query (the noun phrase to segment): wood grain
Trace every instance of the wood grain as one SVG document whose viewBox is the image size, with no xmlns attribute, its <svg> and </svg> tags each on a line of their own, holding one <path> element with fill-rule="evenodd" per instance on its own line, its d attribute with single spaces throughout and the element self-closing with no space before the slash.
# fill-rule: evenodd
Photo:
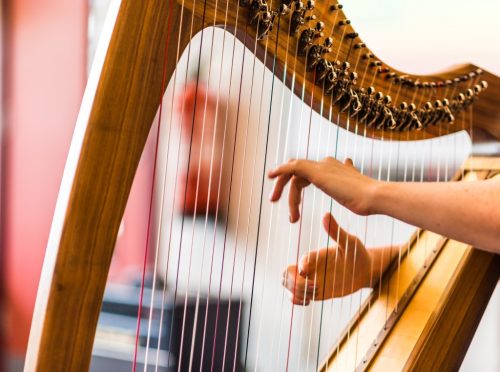
<svg viewBox="0 0 500 372">
<path fill-rule="evenodd" d="M 176 37 L 165 49 L 168 20 L 170 15 L 173 29 L 180 29 L 181 9 L 176 5 L 169 11 L 167 1 L 159 0 L 145 1 L 123 0 L 121 6 L 94 97 L 90 95 L 83 104 L 81 112 L 90 111 L 88 121 L 82 124 L 86 127 L 78 163 L 73 180 L 60 235 L 47 249 L 47 256 L 37 302 L 25 371 L 81 371 L 88 370 L 95 331 L 108 272 L 119 226 L 129 194 L 133 178 L 162 95 L 162 78 L 165 62 L 167 79 L 171 76 L 176 64 L 178 41 Z M 188 34 L 183 34 L 179 40 L 179 47 L 181 52 L 189 41 Z M 185 25 L 190 25 L 191 17 L 190 12 L 184 11 L 182 19 Z M 194 32 L 201 29 L 201 23 L 195 17 Z M 51 266 L 50 257 L 55 259 Z M 82 132 L 77 128 L 76 133 Z"/>
<path fill-rule="evenodd" d="M 421 89 L 416 92 L 414 88 L 392 84 L 373 67 L 369 67 L 371 62 L 381 60 L 376 57 L 369 59 L 360 58 L 361 54 L 368 53 L 369 49 L 353 49 L 352 44 L 362 42 L 361 36 L 352 41 L 344 36 L 355 31 L 352 25 L 339 27 L 338 22 L 347 18 L 343 11 L 329 12 L 329 7 L 336 2 L 316 0 L 314 13 L 317 17 L 316 21 L 307 22 L 302 28 L 313 27 L 317 20 L 323 21 L 325 25 L 324 31 L 325 37 L 331 35 L 334 40 L 333 52 L 328 55 L 330 60 L 348 61 L 360 77 L 358 85 L 365 87 L 372 86 L 384 94 L 392 96 L 395 105 L 404 102 L 410 103 L 416 101 L 417 106 L 436 99 L 441 99 L 469 88 L 479 81 L 484 80 L 488 82 L 489 87 L 474 104 L 474 125 L 485 130 L 500 140 L 500 78 L 486 71 L 478 80 L 461 82 L 455 88 L 435 90 L 430 89 Z M 311 82 L 314 78 L 314 72 L 306 72 L 305 57 L 296 56 L 298 37 L 300 33 L 289 37 L 289 16 L 276 17 L 280 20 L 274 22 L 274 28 L 266 39 L 257 41 L 255 35 L 256 25 L 248 25 L 248 8 L 239 6 L 239 1 L 206 0 L 206 19 L 226 30 L 234 34 L 268 66 L 268 68 L 276 72 L 276 77 L 284 81 L 287 86 L 294 88 L 294 92 L 300 99 L 304 93 L 303 100 L 328 119 L 330 114 L 331 98 L 322 94 L 322 87 Z M 471 124 L 469 111 L 464 111 L 452 125 L 427 126 L 423 131 L 415 131 L 409 138 L 418 139 L 430 138 L 465 129 L 470 130 Z M 430 75 L 415 75 L 396 70 L 384 61 L 383 65 L 400 75 L 405 75 L 419 81 L 436 82 L 461 76 L 479 68 L 472 64 L 459 65 L 442 72 Z M 409 140 L 408 134 L 404 132 L 378 130 L 359 124 L 358 132 L 363 133 L 365 128 L 368 137 L 402 140 Z M 354 132 L 357 124 L 355 120 L 348 121 L 347 115 L 343 112 L 338 118 L 338 108 L 333 106 L 333 118 L 343 127 Z M 191 10 L 196 0 L 177 0 Z M 276 1 L 268 1 L 273 10 L 278 6 Z M 203 13 L 202 7 L 197 7 L 196 13 L 201 17 Z M 286 75 L 284 80 L 283 73 L 286 65 Z"/>
<path fill-rule="evenodd" d="M 382 344 L 378 349 L 373 360 L 365 368 L 372 371 L 427 371 L 431 370 L 448 371 L 458 370 L 489 299 L 500 276 L 500 257 L 451 240 L 446 242 L 439 255 L 395 325 L 390 329 L 388 337 L 381 341 L 376 338 L 396 304 L 432 249 L 441 240 L 438 235 L 423 231 L 418 240 L 414 239 L 409 252 L 402 261 L 399 270 L 389 270 L 384 276 L 381 287 L 383 291 L 346 335 L 339 348 L 333 349 L 329 357 L 322 366 L 321 371 L 353 370 L 363 364 L 364 357 L 374 340 Z M 465 180 L 485 179 L 497 174 L 494 167 L 500 163 L 500 158 L 471 158 L 465 164 Z M 494 171 L 486 170 L 492 164 Z M 471 166 L 477 166 L 476 170 L 471 170 Z"/>
<path fill-rule="evenodd" d="M 194 35 L 203 28 L 215 24 L 233 33 L 248 47 L 289 86 L 295 76 L 294 92 L 300 96 L 304 86 L 304 101 L 318 111 L 329 113 L 329 99 L 322 100 L 322 90 L 311 82 L 311 73 L 306 73 L 303 59 L 295 57 L 297 37 L 288 37 L 288 20 L 284 17 L 266 40 L 255 43 L 255 32 L 253 26 L 248 26 L 247 8 L 238 8 L 236 1 L 185 1 L 183 8 L 178 3 L 161 0 L 138 1 L 134 0 L 122 0 L 112 34 L 109 46 L 105 45 L 103 64 L 92 75 L 82 107 L 66 168 L 48 246 L 34 314 L 25 371 L 80 371 L 88 370 L 95 331 L 105 285 L 118 229 L 129 194 L 132 181 L 163 92 L 163 71 L 167 82 L 172 75 L 179 55 Z M 333 32 L 339 60 L 351 62 L 357 71 L 367 71 L 365 81 L 384 93 L 394 95 L 395 88 L 382 78 L 354 53 L 349 53 L 350 46 L 341 36 L 344 30 L 333 26 L 334 19 L 327 11 L 328 1 L 317 2 L 317 12 L 325 23 L 325 33 Z M 500 104 L 500 80 L 487 72 L 484 76 L 491 86 L 476 104 L 475 119 L 481 127 L 499 137 Z M 436 136 L 468 127 L 468 119 L 458 119 L 454 126 L 434 127 L 409 135 L 405 133 L 387 133 L 367 128 L 367 136 L 397 139 L 419 139 Z M 417 77 L 424 80 L 435 81 L 464 74 L 476 67 L 471 65 L 465 65 L 441 74 Z M 412 101 L 415 92 L 403 87 L 395 102 Z M 356 123 L 348 123 L 346 115 L 340 114 L 340 124 L 353 132 Z M 440 94 L 431 92 L 429 98 L 438 98 Z M 173 37 L 166 47 L 167 34 Z M 337 21 L 346 16 L 340 12 Z M 466 88 L 468 83 L 461 83 L 460 88 Z M 345 32 L 353 32 L 348 25 Z M 338 113 L 334 107 L 333 118 Z M 167 31 L 170 21 L 172 29 Z"/>
</svg>

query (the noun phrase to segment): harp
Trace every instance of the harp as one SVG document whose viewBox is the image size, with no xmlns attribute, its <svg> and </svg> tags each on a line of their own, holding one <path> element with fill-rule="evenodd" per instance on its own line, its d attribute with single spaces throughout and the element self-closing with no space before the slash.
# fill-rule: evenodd
<svg viewBox="0 0 500 372">
<path fill-rule="evenodd" d="M 135 1 L 123 0 L 116 13 L 113 30 L 94 67 L 85 95 L 66 167 L 48 246 L 33 319 L 25 371 L 79 371 L 88 369 L 101 304 L 118 231 L 138 164 L 163 94 L 181 56 L 193 37 L 208 27 L 216 26 L 232 34 L 298 97 L 322 117 L 361 137 L 394 143 L 428 139 L 471 128 L 473 109 L 475 125 L 500 138 L 500 79 L 472 65 L 464 65 L 436 75 L 416 76 L 392 69 L 371 52 L 351 26 L 340 4 L 323 1 L 273 1 L 167 0 Z M 454 370 L 458 367 L 500 274 L 499 258 L 426 231 L 417 231 L 378 284 L 378 288 L 366 297 L 346 329 L 335 342 L 322 346 L 328 352 L 310 351 L 308 369 L 333 370 L 373 369 Z M 498 177 L 500 160 L 491 158 L 471 158 L 457 177 L 467 179 Z M 252 312 L 261 302 L 252 303 L 257 291 L 252 284 L 245 342 L 237 341 L 246 350 L 244 364 L 252 353 L 252 340 L 260 335 L 262 326 L 251 328 Z M 291 339 L 298 336 L 289 332 L 287 354 L 285 345 L 281 350 L 288 370 Z M 238 369 L 237 362 L 230 360 L 223 369 Z M 178 364 L 175 369 L 187 370 L 188 366 Z M 271 367 L 252 365 L 256 370 L 275 367 Z M 467 279 L 470 274 L 476 277 L 474 283 Z M 257 232 L 255 252 L 260 241 Z M 194 352 L 186 345 L 184 353 Z M 269 165 L 265 155 L 263 169 Z M 292 314 L 302 310 L 291 308 Z"/>
</svg>

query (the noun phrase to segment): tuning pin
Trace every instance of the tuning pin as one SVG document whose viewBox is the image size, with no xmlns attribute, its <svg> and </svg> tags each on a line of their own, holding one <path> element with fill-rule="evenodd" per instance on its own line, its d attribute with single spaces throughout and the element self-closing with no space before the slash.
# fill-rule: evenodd
<svg viewBox="0 0 500 372">
<path fill-rule="evenodd" d="M 461 79 L 457 77 L 453 79 L 454 84 L 459 84 L 461 80 L 459 80 Z"/>
<path fill-rule="evenodd" d="M 354 45 L 354 49 L 361 49 L 366 47 L 366 44 L 362 42 L 360 43 L 358 43 Z"/>
<path fill-rule="evenodd" d="M 446 98 L 442 100 L 442 103 L 444 107 L 448 107 L 449 105 L 450 104 L 448 99 Z"/>
<path fill-rule="evenodd" d="M 478 77 L 479 76 L 480 76 L 485 72 L 481 69 L 479 68 L 475 70 L 475 71 Z"/>
<path fill-rule="evenodd" d="M 346 70 L 350 69 L 350 63 L 346 61 L 345 60 L 342 64 L 342 69 L 346 71 Z"/>
<path fill-rule="evenodd" d="M 333 11 L 341 10 L 343 7 L 343 5 L 342 4 L 335 4 L 331 6 L 330 5 L 330 9 L 329 7 L 330 11 L 334 12 Z"/>
<path fill-rule="evenodd" d="M 313 10 L 315 6 L 315 1 L 313 0 L 308 0 L 306 4 L 307 11 L 308 10 Z"/>
<path fill-rule="evenodd" d="M 325 38 L 323 45 L 328 48 L 332 46 L 333 44 L 333 39 L 330 37 L 326 37 L 328 38 Z"/>
<path fill-rule="evenodd" d="M 318 23 L 317 21 L 315 28 L 317 32 L 320 32 L 324 30 L 324 26 L 325 26 L 324 22 L 319 21 Z"/>
<path fill-rule="evenodd" d="M 287 5 L 283 3 L 281 3 L 279 9 L 279 13 L 282 15 L 286 15 L 290 13 L 290 7 Z"/>
<path fill-rule="evenodd" d="M 400 105 L 400 109 L 404 111 L 406 111 L 408 108 L 408 104 L 406 102 L 402 102 Z"/>
<path fill-rule="evenodd" d="M 412 103 L 408 106 L 408 110 L 411 112 L 417 111 L 416 110 L 416 105 L 413 103 Z"/>
<path fill-rule="evenodd" d="M 453 83 L 453 81 L 448 79 L 448 80 L 445 81 L 445 85 L 447 86 L 451 86 Z"/>
<path fill-rule="evenodd" d="M 470 98 L 474 96 L 474 91 L 473 93 L 472 89 L 467 89 L 466 94 L 467 97 Z"/>
<path fill-rule="evenodd" d="M 388 95 L 384 97 L 384 102 L 386 105 L 390 105 L 392 103 L 392 99 L 391 96 Z"/>
<path fill-rule="evenodd" d="M 457 98 L 460 103 L 461 101 L 461 103 L 465 101 L 465 95 L 463 93 L 459 93 L 461 94 L 458 94 Z"/>
<path fill-rule="evenodd" d="M 379 92 L 378 91 L 375 95 L 375 99 L 378 101 L 383 99 L 384 97 L 383 93 Z"/>
<path fill-rule="evenodd" d="M 355 32 L 350 32 L 352 33 L 349 33 L 345 36 L 349 39 L 354 39 L 358 37 L 359 35 L 359 34 Z"/>
<path fill-rule="evenodd" d="M 339 26 L 343 26 L 348 25 L 352 22 L 351 21 L 346 19 L 344 20 L 339 21 Z"/>
<path fill-rule="evenodd" d="M 353 72 L 350 72 L 349 76 L 350 80 L 354 83 L 358 78 L 358 74 L 356 72 L 352 71 Z"/>
<path fill-rule="evenodd" d="M 434 107 L 437 109 L 439 109 L 442 105 L 441 101 L 440 100 L 436 100 L 434 103 Z"/>
<path fill-rule="evenodd" d="M 424 106 L 424 108 L 428 111 L 432 109 L 432 103 L 430 102 L 426 102 Z"/>
<path fill-rule="evenodd" d="M 480 84 L 483 90 L 488 88 L 488 83 L 485 81 L 481 81 Z"/>
<path fill-rule="evenodd" d="M 434 82 L 430 82 L 430 88 L 435 89 L 436 87 L 436 83 Z"/>
<path fill-rule="evenodd" d="M 363 55 L 363 59 L 370 59 L 374 57 L 374 56 L 375 55 L 370 52 L 367 53 Z"/>
</svg>

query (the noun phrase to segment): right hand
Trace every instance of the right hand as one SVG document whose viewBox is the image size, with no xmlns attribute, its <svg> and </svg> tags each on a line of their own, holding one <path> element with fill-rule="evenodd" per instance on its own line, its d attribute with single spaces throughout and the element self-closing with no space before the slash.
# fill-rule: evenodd
<svg viewBox="0 0 500 372">
<path fill-rule="evenodd" d="M 377 181 L 363 175 L 354 167 L 351 158 L 342 163 L 335 159 L 329 157 L 320 161 L 302 160 L 292 160 L 270 171 L 268 176 L 276 181 L 270 197 L 271 202 L 275 202 L 279 200 L 287 183 L 290 181 L 289 201 L 290 219 L 292 223 L 298 221 L 300 217 L 299 207 L 301 200 L 302 189 L 313 184 L 342 205 L 359 215 L 373 214 L 372 206 L 373 194 Z"/>
</svg>

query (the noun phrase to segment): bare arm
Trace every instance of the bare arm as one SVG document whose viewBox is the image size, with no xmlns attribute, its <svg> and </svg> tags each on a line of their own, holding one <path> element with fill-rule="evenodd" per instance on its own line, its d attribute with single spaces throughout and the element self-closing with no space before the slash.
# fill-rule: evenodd
<svg viewBox="0 0 500 372">
<path fill-rule="evenodd" d="M 434 183 L 378 183 L 371 202 L 371 208 L 374 213 L 389 215 L 406 222 L 472 245 L 479 248 L 500 254 L 500 180 L 494 179 L 482 181 Z"/>
<path fill-rule="evenodd" d="M 304 160 L 295 160 L 280 166 L 269 173 L 269 178 L 276 178 L 276 184 L 270 197 L 271 201 L 277 201 L 281 196 L 285 185 L 290 181 L 289 205 L 291 222 L 296 222 L 300 215 L 299 211 L 302 189 L 312 183 L 341 204 L 360 215 L 385 214 L 406 222 L 495 253 L 500 253 L 500 180 L 475 181 L 470 182 L 426 183 L 412 183 L 380 182 L 362 175 L 353 167 L 352 163 L 349 159 L 343 164 L 332 158 L 327 158 L 319 162 Z"/>
</svg>

